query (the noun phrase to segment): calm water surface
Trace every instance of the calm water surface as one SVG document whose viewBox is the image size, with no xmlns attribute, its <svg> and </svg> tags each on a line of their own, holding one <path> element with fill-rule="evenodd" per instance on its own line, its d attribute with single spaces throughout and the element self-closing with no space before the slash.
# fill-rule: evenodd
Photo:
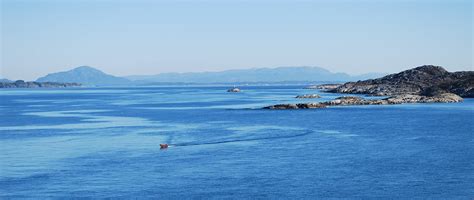
<svg viewBox="0 0 474 200">
<path fill-rule="evenodd" d="M 321 93 L 322 99 L 298 100 L 293 97 L 299 94 L 317 93 L 317 90 L 305 90 L 298 86 L 269 86 L 265 87 L 243 87 L 243 93 L 226 93 L 226 87 L 167 87 L 121 88 L 39 89 L 34 90 L 12 89 L 0 90 L 0 198 L 69 198 L 73 197 L 116 198 L 248 198 L 291 199 L 334 198 L 455 198 L 468 199 L 474 197 L 474 99 L 468 99 L 458 104 L 413 104 L 407 105 L 342 107 L 312 110 L 264 110 L 256 109 L 270 104 L 306 101 L 324 101 L 341 95 Z M 175 145 L 165 150 L 159 149 L 159 143 L 169 143 Z"/>
</svg>

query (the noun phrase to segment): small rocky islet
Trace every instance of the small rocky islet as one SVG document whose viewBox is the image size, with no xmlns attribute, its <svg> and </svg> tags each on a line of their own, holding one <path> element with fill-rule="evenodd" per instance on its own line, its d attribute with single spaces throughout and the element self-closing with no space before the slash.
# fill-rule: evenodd
<svg viewBox="0 0 474 200">
<path fill-rule="evenodd" d="M 242 92 L 241 91 L 241 89 L 236 87 L 235 87 L 228 89 L 227 92 L 234 93 Z"/>
<path fill-rule="evenodd" d="M 322 97 L 318 94 L 305 94 L 303 95 L 298 95 L 294 98 L 301 98 L 299 99 L 310 98 L 320 98 Z"/>
<path fill-rule="evenodd" d="M 336 84 L 327 84 L 313 85 L 303 88 L 306 89 L 312 89 L 329 90 L 336 89 L 338 87 L 342 85 L 343 84 L 339 84 L 335 83 Z"/>
<path fill-rule="evenodd" d="M 381 78 L 355 82 L 350 82 L 343 84 L 328 84 L 308 87 L 308 89 L 320 89 L 326 92 L 335 93 L 358 94 L 364 94 L 374 96 L 389 96 L 382 99 L 367 99 L 355 96 L 349 96 L 339 97 L 333 100 L 323 102 L 290 104 L 280 104 L 264 107 L 264 109 L 299 109 L 322 108 L 330 106 L 365 105 L 386 105 L 410 103 L 454 103 L 463 101 L 462 97 L 469 98 L 474 98 L 474 71 L 450 72 L 441 67 L 430 65 L 425 65 L 398 73 L 385 76 Z"/>
</svg>

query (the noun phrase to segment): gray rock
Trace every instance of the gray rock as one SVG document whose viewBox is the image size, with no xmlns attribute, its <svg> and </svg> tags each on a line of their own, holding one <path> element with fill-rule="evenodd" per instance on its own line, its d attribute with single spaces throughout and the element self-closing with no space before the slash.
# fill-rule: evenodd
<svg viewBox="0 0 474 200">
<path fill-rule="evenodd" d="M 322 97 L 318 94 L 306 94 L 304 95 L 299 95 L 294 98 L 320 98 Z"/>
<path fill-rule="evenodd" d="M 304 109 L 321 108 L 325 108 L 326 106 L 326 105 L 319 103 L 301 103 L 299 104 L 279 104 L 265 107 L 262 109 L 275 109 L 279 110 L 290 109 Z"/>
<path fill-rule="evenodd" d="M 314 85 L 303 88 L 306 89 L 313 89 L 328 90 L 334 89 L 342 85 L 343 84 L 321 84 L 319 85 Z"/>
<path fill-rule="evenodd" d="M 416 103 L 450 103 L 461 102 L 464 100 L 459 96 L 452 93 L 445 93 L 434 96 L 427 96 L 406 94 L 402 95 L 398 95 L 382 99 L 365 99 L 360 97 L 350 96 L 339 97 L 333 100 L 324 102 L 316 103 L 285 104 L 281 104 L 270 106 L 264 107 L 264 109 L 301 109 L 320 108 L 324 108 L 328 106 L 338 106 L 361 105 L 386 105 L 393 104 Z"/>
<path fill-rule="evenodd" d="M 237 92 L 241 92 L 242 91 L 238 88 L 234 87 L 235 88 L 228 89 L 227 92 L 235 92 L 233 93 Z"/>
<path fill-rule="evenodd" d="M 461 102 L 463 101 L 462 97 L 452 93 L 442 93 L 444 94 L 439 94 L 434 96 L 430 96 L 412 95 L 409 94 L 401 95 L 394 96 L 383 99 L 384 102 L 385 100 L 388 104 L 392 104 L 413 103 L 452 103 Z"/>
</svg>

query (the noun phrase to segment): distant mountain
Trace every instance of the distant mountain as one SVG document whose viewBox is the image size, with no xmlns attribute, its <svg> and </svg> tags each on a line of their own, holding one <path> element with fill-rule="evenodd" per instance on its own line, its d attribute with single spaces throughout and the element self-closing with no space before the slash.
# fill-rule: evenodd
<svg viewBox="0 0 474 200">
<path fill-rule="evenodd" d="M 96 86 L 106 86 L 121 85 L 125 85 L 132 84 L 132 81 L 128 80 L 128 79 L 107 74 L 101 71 L 91 67 L 87 66 L 82 66 L 68 71 L 49 74 L 43 77 L 37 79 L 37 82 L 50 82 L 73 83 L 79 83 L 83 85 Z"/>
<path fill-rule="evenodd" d="M 334 73 L 319 67 L 289 67 L 267 68 L 260 68 L 236 70 L 230 70 L 218 72 L 179 73 L 166 73 L 155 75 L 142 75 L 123 77 L 117 77 L 88 66 L 82 66 L 68 71 L 49 74 L 36 80 L 39 82 L 79 83 L 86 86 L 113 86 L 122 85 L 126 86 L 133 85 L 161 84 L 176 83 L 207 84 L 214 83 L 290 83 L 295 82 L 300 83 L 307 82 L 337 82 L 354 81 L 378 77 L 382 75 L 373 73 L 356 76 L 352 76 L 345 73 Z"/>
<path fill-rule="evenodd" d="M 0 83 L 10 83 L 14 81 L 8 79 L 2 78 L 0 79 Z"/>
<path fill-rule="evenodd" d="M 152 82 L 156 83 L 171 82 L 203 83 L 223 83 L 246 82 L 304 82 L 327 81 L 353 81 L 371 78 L 375 78 L 381 76 L 381 74 L 367 74 L 359 76 L 352 76 L 345 73 L 334 73 L 319 67 L 279 67 L 277 68 L 260 68 L 236 70 L 230 70 L 218 72 L 179 73 L 165 73 L 156 75 L 134 76 L 128 76 L 127 79 L 142 82 Z"/>
</svg>

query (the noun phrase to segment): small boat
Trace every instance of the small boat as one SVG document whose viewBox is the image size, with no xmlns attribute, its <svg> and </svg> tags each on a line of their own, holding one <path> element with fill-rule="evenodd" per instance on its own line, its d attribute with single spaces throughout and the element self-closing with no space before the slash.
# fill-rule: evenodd
<svg viewBox="0 0 474 200">
<path fill-rule="evenodd" d="M 169 145 L 167 144 L 160 144 L 160 149 L 164 149 L 168 148 Z"/>
</svg>

